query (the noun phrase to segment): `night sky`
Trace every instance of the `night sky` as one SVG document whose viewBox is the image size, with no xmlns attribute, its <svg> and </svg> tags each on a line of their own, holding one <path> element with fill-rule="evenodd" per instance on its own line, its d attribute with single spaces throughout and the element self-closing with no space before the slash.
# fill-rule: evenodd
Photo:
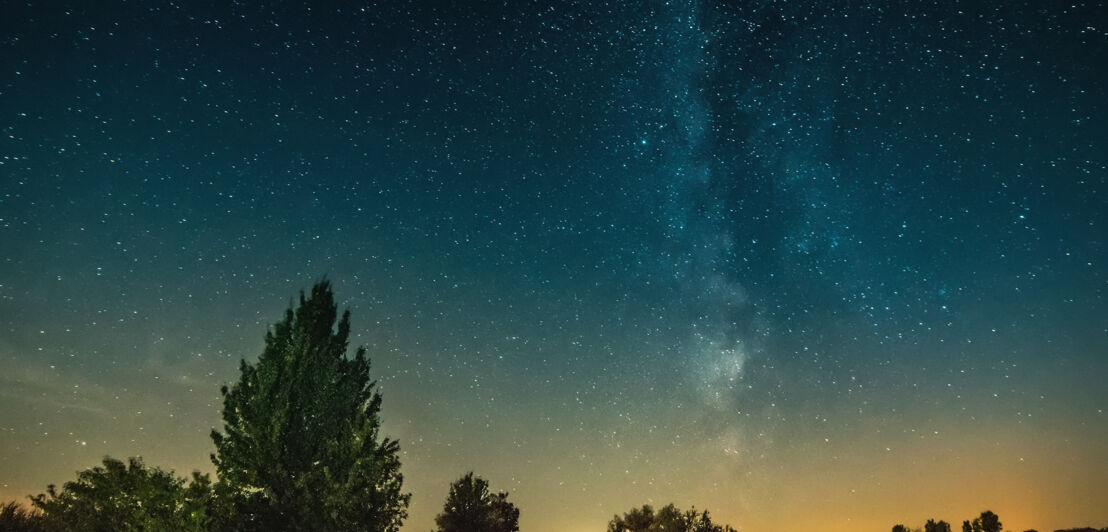
<svg viewBox="0 0 1108 532">
<path fill-rule="evenodd" d="M 299 291 L 326 277 L 352 315 L 352 342 L 368 347 L 383 396 L 384 434 L 400 439 L 405 487 L 414 493 L 405 531 L 430 529 L 451 481 L 472 469 L 519 506 L 524 532 L 602 531 L 612 515 L 642 504 L 696 506 L 745 531 L 878 531 L 935 517 L 956 524 L 991 508 L 1009 529 L 1108 526 L 1108 121 L 1108 10 L 1102 1 L 988 7 L 993 2 L 863 3 L 704 2 L 385 2 L 326 7 L 292 2 L 196 8 L 200 2 L 12 2 L 0 5 L 0 498 L 11 501 L 64 482 L 106 456 L 135 456 L 178 473 L 211 471 L 209 430 L 220 423 L 219 385 L 237 380 L 239 359 L 259 356 L 265 332 Z"/>
</svg>

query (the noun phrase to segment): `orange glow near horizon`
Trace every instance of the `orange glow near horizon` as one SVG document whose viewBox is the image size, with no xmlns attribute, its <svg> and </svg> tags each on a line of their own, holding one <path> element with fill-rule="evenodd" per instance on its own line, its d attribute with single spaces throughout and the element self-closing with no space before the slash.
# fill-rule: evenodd
<svg viewBox="0 0 1108 532">
<path fill-rule="evenodd" d="M 406 424 L 386 423 L 385 432 L 401 438 L 407 487 L 415 493 L 406 530 L 425 529 L 441 508 L 446 484 L 463 471 L 473 469 L 490 480 L 492 489 L 507 490 L 522 512 L 521 524 L 527 531 L 602 530 L 610 516 L 644 504 L 707 508 L 718 523 L 727 523 L 745 532 L 770 532 L 816 528 L 833 532 L 883 531 L 900 522 L 914 529 L 930 518 L 946 520 L 956 527 L 988 508 L 999 515 L 1007 530 L 1049 530 L 1079 526 L 1101 526 L 1108 521 L 1108 511 L 1098 504 L 1098 495 L 1108 490 L 1108 480 L 1102 475 L 1103 451 L 1098 438 L 1077 439 L 1072 433 L 1044 431 L 1030 425 L 1014 432 L 1000 423 L 963 424 L 938 419 L 928 432 L 897 431 L 898 437 L 878 440 L 872 436 L 832 433 L 829 438 L 804 444 L 771 442 L 738 454 L 708 443 L 689 450 L 673 449 L 667 438 L 629 442 L 584 453 L 558 453 L 545 446 L 508 461 L 501 452 L 465 459 L 411 442 L 405 445 Z M 124 453 L 93 441 L 15 478 L 6 478 L 0 494 L 5 500 L 25 500 L 25 495 L 44 491 L 43 479 L 59 484 L 73 477 L 80 464 L 93 465 L 101 454 L 124 455 L 143 446 L 123 444 Z M 212 470 L 204 458 L 209 442 L 199 428 L 190 434 L 179 433 L 143 455 L 149 464 L 172 468 L 182 475 L 193 469 Z M 388 386 L 385 412 L 388 419 L 398 419 L 405 394 Z M 650 456 L 645 467 L 634 468 L 627 456 Z M 27 455 L 5 442 L 6 459 Z M 490 436 L 474 444 L 494 447 L 503 443 Z M 584 444 L 569 434 L 561 440 L 569 448 Z M 215 412 L 208 413 L 209 423 L 217 422 Z M 735 435 L 734 441 L 748 441 L 746 435 Z M 472 437 L 458 433 L 459 443 Z M 430 465 L 450 462 L 448 469 Z M 115 431 L 104 426 L 106 438 Z M 688 431 L 694 424 L 676 425 Z"/>
<path fill-rule="evenodd" d="M 399 440 L 404 489 L 413 494 L 404 532 L 431 530 L 452 482 L 471 470 L 519 507 L 522 532 L 603 532 L 612 516 L 645 504 L 695 507 L 744 532 L 881 532 L 943 518 L 955 527 L 991 509 L 1010 532 L 1108 526 L 1108 50 L 1105 2 L 841 2 L 690 0 L 409 1 L 403 2 L 4 2 L 0 8 L 0 429 L 0 500 L 24 500 L 112 456 L 187 474 L 213 471 L 211 430 L 221 428 L 221 386 L 240 379 L 240 362 L 260 357 L 266 333 L 303 290 L 326 278 L 340 310 L 350 310 L 350 347 L 365 346 L 381 396 L 381 436 Z"/>
</svg>

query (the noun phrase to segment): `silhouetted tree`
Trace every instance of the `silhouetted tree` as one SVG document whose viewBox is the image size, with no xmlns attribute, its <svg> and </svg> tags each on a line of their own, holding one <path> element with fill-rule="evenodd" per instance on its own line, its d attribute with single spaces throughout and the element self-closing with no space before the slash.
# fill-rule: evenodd
<svg viewBox="0 0 1108 532">
<path fill-rule="evenodd" d="M 952 532 L 950 524 L 945 521 L 941 520 L 937 522 L 930 518 L 925 524 L 924 528 L 924 532 Z"/>
<path fill-rule="evenodd" d="M 59 493 L 52 484 L 45 493 L 32 497 L 32 503 L 42 514 L 42 520 L 49 529 L 77 532 L 160 530 L 204 531 L 208 523 L 206 507 L 211 488 L 208 476 L 193 472 L 193 482 L 186 488 L 185 480 L 158 468 L 147 468 L 139 458 L 132 458 L 126 463 L 109 457 L 103 460 L 103 467 L 98 466 L 79 473 L 77 480 L 65 483 Z"/>
<path fill-rule="evenodd" d="M 652 505 L 643 505 L 641 509 L 637 508 L 633 508 L 621 517 L 617 515 L 609 522 L 608 528 L 608 532 L 646 532 L 650 530 L 655 520 L 654 511 Z"/>
<path fill-rule="evenodd" d="M 970 521 L 967 520 L 963 522 L 962 529 L 963 532 L 975 532 L 973 525 L 972 525 Z M 979 526 L 979 520 L 976 520 L 978 524 L 978 528 Z M 977 531 L 976 532 L 979 532 L 979 530 Z"/>
<path fill-rule="evenodd" d="M 314 284 L 309 298 L 301 292 L 297 309 L 290 308 L 265 336 L 265 347 L 256 364 L 240 362 L 241 379 L 229 389 L 222 388 L 224 432 L 211 432 L 218 453 L 211 455 L 220 477 L 216 492 L 223 528 L 242 530 L 362 530 L 376 532 L 397 532 L 406 516 L 410 495 L 402 492 L 398 442 L 379 436 L 381 397 L 370 378 L 370 362 L 361 346 L 348 358 L 349 312 L 344 312 L 336 327 L 337 309 L 328 281 Z"/>
<path fill-rule="evenodd" d="M 641 509 L 635 508 L 621 516 L 616 515 L 608 524 L 608 532 L 735 532 L 733 528 L 728 525 L 716 525 L 711 520 L 708 511 L 698 512 L 694 509 L 682 512 L 672 503 L 655 512 L 652 506 L 644 505 Z"/>
<path fill-rule="evenodd" d="M 720 526 L 713 523 L 709 517 L 709 513 L 706 509 L 697 515 L 695 508 L 686 512 L 685 522 L 686 522 L 686 532 L 738 532 L 730 526 L 726 525 Z"/>
<path fill-rule="evenodd" d="M 898 524 L 893 526 L 891 532 L 910 532 L 909 528 L 906 526 L 902 524 Z"/>
<path fill-rule="evenodd" d="M 33 509 L 29 509 L 14 501 L 8 503 L 0 506 L 0 532 L 44 532 L 47 530 L 41 512 Z"/>
<path fill-rule="evenodd" d="M 979 518 L 975 520 L 975 525 L 979 519 L 980 525 L 981 532 L 1000 532 L 1002 529 L 1002 525 L 997 515 L 991 511 L 987 510 L 982 512 Z"/>
<path fill-rule="evenodd" d="M 508 502 L 506 492 L 491 494 L 488 489 L 488 482 L 470 472 L 451 484 L 443 511 L 435 519 L 438 526 L 437 532 L 518 532 L 519 511 L 512 503 Z"/>
<path fill-rule="evenodd" d="M 491 508 L 490 514 L 491 518 L 490 530 L 497 530 L 509 532 L 518 532 L 519 509 L 515 507 L 512 503 L 507 501 L 508 492 L 502 492 L 492 495 L 490 504 Z"/>
</svg>

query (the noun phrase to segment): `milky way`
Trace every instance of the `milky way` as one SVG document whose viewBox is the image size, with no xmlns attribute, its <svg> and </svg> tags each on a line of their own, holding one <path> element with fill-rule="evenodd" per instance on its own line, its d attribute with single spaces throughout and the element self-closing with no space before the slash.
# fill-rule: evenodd
<svg viewBox="0 0 1108 532">
<path fill-rule="evenodd" d="M 400 439 L 406 485 L 414 494 L 407 530 L 430 528 L 451 480 L 471 469 L 512 495 L 525 531 L 603 530 L 611 515 L 645 503 L 704 507 L 741 530 L 880 530 L 933 517 L 956 523 L 992 508 L 1010 529 L 1108 525 L 1098 494 L 1107 490 L 1108 310 L 1105 300 L 1106 132 L 1103 4 L 992 7 L 954 3 L 833 7 L 776 3 L 464 3 L 390 2 L 379 5 L 196 8 L 188 6 L 5 6 L 0 38 L 0 361 L 0 500 L 16 499 L 65 481 L 105 456 L 136 456 L 176 471 L 211 470 L 209 430 L 219 422 L 219 386 L 236 378 L 239 359 L 260 354 L 263 335 L 295 294 L 326 275 L 353 316 L 354 342 L 367 345 L 381 386 L 386 434 Z"/>
</svg>

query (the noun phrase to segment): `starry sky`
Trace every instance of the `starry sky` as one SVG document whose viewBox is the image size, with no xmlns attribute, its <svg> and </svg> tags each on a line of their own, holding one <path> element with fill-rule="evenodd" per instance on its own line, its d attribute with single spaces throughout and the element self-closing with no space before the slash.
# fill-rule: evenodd
<svg viewBox="0 0 1108 532">
<path fill-rule="evenodd" d="M 251 2 L 4 2 L 0 33 L 0 449 L 0 500 L 21 499 L 111 456 L 136 456 L 179 473 L 211 471 L 209 430 L 220 423 L 219 385 L 238 379 L 238 361 L 260 355 L 264 333 L 298 292 L 326 276 L 352 315 L 353 343 L 368 347 L 384 399 L 384 432 L 400 440 L 406 487 L 414 493 L 406 531 L 430 529 L 451 481 L 472 469 L 519 505 L 525 532 L 600 531 L 612 515 L 645 503 L 696 506 L 745 531 L 874 531 L 941 518 L 957 524 L 991 508 L 1009 529 L 1108 526 L 1108 305 L 1107 12 L 1103 2 L 622 2 L 506 2 L 257 3 Z"/>
</svg>

